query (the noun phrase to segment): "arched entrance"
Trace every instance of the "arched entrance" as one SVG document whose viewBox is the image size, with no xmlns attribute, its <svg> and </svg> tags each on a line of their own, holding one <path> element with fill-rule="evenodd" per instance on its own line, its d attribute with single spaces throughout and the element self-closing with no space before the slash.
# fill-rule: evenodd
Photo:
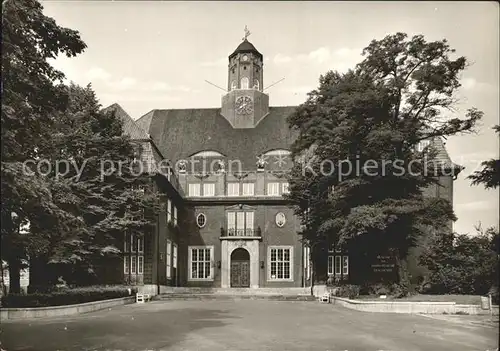
<svg viewBox="0 0 500 351">
<path fill-rule="evenodd" d="M 246 249 L 242 248 L 237 248 L 232 252 L 231 257 L 231 266 L 230 277 L 231 287 L 235 287 L 239 288 L 246 287 L 250 287 L 250 254 Z"/>
</svg>

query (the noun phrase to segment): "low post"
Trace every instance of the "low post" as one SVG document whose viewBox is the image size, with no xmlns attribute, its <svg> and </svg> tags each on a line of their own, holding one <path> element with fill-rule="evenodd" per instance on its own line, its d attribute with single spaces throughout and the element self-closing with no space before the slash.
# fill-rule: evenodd
<svg viewBox="0 0 500 351">
<path fill-rule="evenodd" d="M 493 319 L 492 301 L 492 298 L 491 293 L 488 294 L 489 300 L 489 305 L 490 315 Z"/>
</svg>

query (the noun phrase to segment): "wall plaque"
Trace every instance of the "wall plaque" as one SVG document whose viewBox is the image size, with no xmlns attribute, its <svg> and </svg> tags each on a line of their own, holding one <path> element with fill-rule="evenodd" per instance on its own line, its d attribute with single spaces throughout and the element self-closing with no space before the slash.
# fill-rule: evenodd
<svg viewBox="0 0 500 351">
<path fill-rule="evenodd" d="M 284 214 L 285 213 L 280 212 L 276 214 L 276 219 L 275 217 L 276 225 L 280 228 L 284 226 L 286 222 L 286 218 Z"/>
</svg>

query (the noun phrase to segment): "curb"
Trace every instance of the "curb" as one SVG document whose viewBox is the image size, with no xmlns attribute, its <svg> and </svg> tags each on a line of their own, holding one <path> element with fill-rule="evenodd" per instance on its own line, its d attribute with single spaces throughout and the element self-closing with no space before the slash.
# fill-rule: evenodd
<svg viewBox="0 0 500 351">
<path fill-rule="evenodd" d="M 74 315 L 96 311 L 116 306 L 134 303 L 135 301 L 135 296 L 127 297 L 105 300 L 95 301 L 86 303 L 70 305 L 42 307 L 26 308 L 0 308 L 0 320 L 4 321 L 7 320 L 16 320 L 53 317 Z"/>
<path fill-rule="evenodd" d="M 426 314 L 457 314 L 480 315 L 489 315 L 491 311 L 482 309 L 480 305 L 469 305 L 457 304 L 454 302 L 422 302 L 400 301 L 392 301 L 388 302 L 384 301 L 368 301 L 352 300 L 345 298 L 335 297 L 331 297 L 332 303 L 351 309 L 365 312 L 388 313 Z M 499 315 L 499 306 L 493 306 L 493 315 Z"/>
</svg>

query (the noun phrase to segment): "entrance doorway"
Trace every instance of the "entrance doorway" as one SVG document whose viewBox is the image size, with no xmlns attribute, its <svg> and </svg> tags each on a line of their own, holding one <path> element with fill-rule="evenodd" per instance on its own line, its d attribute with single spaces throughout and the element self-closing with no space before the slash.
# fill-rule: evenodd
<svg viewBox="0 0 500 351">
<path fill-rule="evenodd" d="M 246 287 L 250 287 L 250 256 L 247 250 L 242 248 L 238 248 L 233 251 L 231 255 L 231 266 L 230 277 L 231 287 L 240 288 Z"/>
</svg>

